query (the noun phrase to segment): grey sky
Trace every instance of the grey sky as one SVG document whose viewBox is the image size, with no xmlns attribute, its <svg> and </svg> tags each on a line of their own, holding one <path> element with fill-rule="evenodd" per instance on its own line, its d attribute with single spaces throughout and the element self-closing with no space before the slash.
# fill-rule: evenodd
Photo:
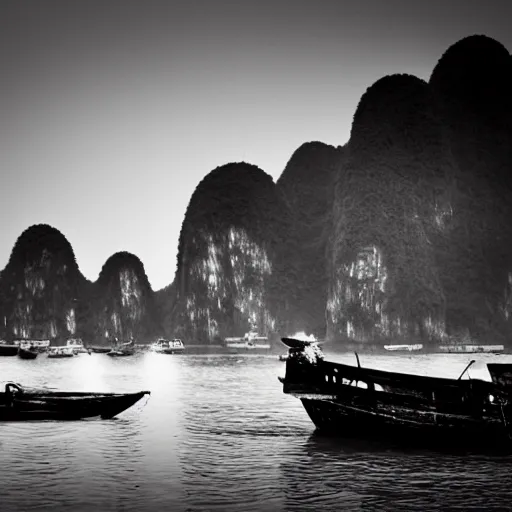
<svg viewBox="0 0 512 512">
<path fill-rule="evenodd" d="M 60 230 L 73 246 L 80 269 L 90 279 L 95 280 L 105 260 L 116 251 L 127 250 L 141 258 L 154 290 L 171 283 L 174 276 L 179 232 L 190 197 L 199 181 L 216 166 L 242 160 L 257 165 L 277 180 L 293 152 L 304 142 L 316 140 L 337 146 L 349 139 L 352 118 L 360 97 L 373 82 L 387 74 L 406 71 L 426 80 L 443 52 L 460 38 L 477 33 L 488 35 L 512 50 L 512 7 L 501 1 L 329 1 L 173 1 L 15 0 L 0 3 L 0 167 L 3 179 L 0 185 L 0 268 L 4 268 L 17 237 L 33 223 L 48 223 Z"/>
</svg>

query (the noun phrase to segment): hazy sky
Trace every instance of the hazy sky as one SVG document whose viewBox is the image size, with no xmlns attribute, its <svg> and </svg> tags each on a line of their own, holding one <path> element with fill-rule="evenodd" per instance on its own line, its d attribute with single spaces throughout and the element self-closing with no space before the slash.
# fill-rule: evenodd
<svg viewBox="0 0 512 512">
<path fill-rule="evenodd" d="M 360 97 L 371 84 L 388 73 L 410 73 L 427 80 L 438 59 L 449 46 L 467 35 L 486 34 L 512 50 L 512 2 L 504 0 L 356 1 L 332 0 L 232 0 L 137 1 L 87 0 L 1 0 L 0 17 L 0 269 L 5 266 L 17 237 L 32 224 L 47 223 L 60 230 L 73 246 L 80 269 L 87 278 L 95 281 L 105 260 L 117 251 L 131 251 L 141 259 L 154 290 L 173 282 L 180 229 L 189 200 L 200 180 L 217 166 L 240 160 L 257 165 L 277 180 L 293 152 L 304 142 L 316 140 L 342 146 L 349 138 L 352 118 Z"/>
</svg>

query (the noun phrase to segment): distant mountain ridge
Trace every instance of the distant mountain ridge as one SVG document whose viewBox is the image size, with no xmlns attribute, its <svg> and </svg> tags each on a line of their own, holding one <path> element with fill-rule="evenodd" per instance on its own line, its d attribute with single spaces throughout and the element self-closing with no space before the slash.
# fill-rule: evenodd
<svg viewBox="0 0 512 512">
<path fill-rule="evenodd" d="M 243 162 L 228 163 L 210 171 L 197 187 L 190 200 L 180 233 L 175 280 L 157 293 L 151 289 L 141 261 L 135 255 L 120 251 L 106 261 L 96 282 L 90 282 L 80 273 L 71 245 L 57 229 L 47 225 L 31 226 L 19 236 L 6 267 L 0 273 L 0 337 L 51 337 L 59 340 L 75 335 L 96 343 L 107 343 L 112 336 L 148 342 L 161 335 L 183 337 L 187 343 L 213 343 L 254 329 L 273 338 L 301 331 L 331 340 L 361 341 L 396 340 L 434 343 L 447 338 L 512 344 L 512 66 L 512 56 L 502 44 L 484 35 L 471 35 L 451 45 L 440 58 L 427 82 L 407 73 L 382 76 L 365 91 L 354 114 L 350 139 L 344 146 L 333 147 L 318 141 L 305 142 L 294 152 L 276 183 L 259 167 Z"/>
</svg>

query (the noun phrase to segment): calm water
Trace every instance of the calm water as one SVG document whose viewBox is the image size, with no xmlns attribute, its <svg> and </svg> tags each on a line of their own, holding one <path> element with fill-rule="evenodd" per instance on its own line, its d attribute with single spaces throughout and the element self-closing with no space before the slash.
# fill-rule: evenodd
<svg viewBox="0 0 512 512">
<path fill-rule="evenodd" d="M 314 435 L 314 427 L 297 399 L 283 394 L 277 377 L 284 374 L 284 364 L 274 356 L 176 356 L 147 353 L 118 359 L 99 354 L 83 354 L 71 359 L 48 359 L 43 355 L 32 361 L 0 356 L 0 379 L 72 390 L 111 391 L 151 390 L 152 395 L 112 421 L 90 420 L 76 422 L 0 423 L 0 511 L 6 511 L 191 511 L 424 510 L 512 510 L 512 457 L 453 454 L 404 450 L 360 442 L 325 439 Z M 361 364 L 390 370 L 457 377 L 472 357 L 465 355 L 413 356 L 361 356 Z M 492 361 L 511 362 L 511 356 L 475 356 L 479 363 L 470 370 L 471 377 L 490 379 L 484 363 Z M 333 360 L 355 362 L 353 355 L 331 356 Z"/>
</svg>

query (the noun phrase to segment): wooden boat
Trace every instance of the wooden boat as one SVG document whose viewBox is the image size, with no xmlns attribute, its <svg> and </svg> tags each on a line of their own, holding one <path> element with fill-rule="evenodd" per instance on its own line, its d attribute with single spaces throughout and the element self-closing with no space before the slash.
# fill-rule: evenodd
<svg viewBox="0 0 512 512">
<path fill-rule="evenodd" d="M 72 347 L 62 346 L 58 347 L 50 347 L 48 350 L 48 355 L 47 353 L 48 358 L 68 358 L 73 357 L 76 355 Z"/>
<path fill-rule="evenodd" d="M 35 347 L 31 347 L 25 348 L 20 346 L 18 350 L 18 356 L 22 359 L 36 359 L 37 356 L 39 352 Z"/>
<path fill-rule="evenodd" d="M 7 343 L 0 343 L 0 356 L 16 356 L 18 353 L 18 346 L 13 344 Z"/>
<path fill-rule="evenodd" d="M 27 388 L 15 383 L 6 383 L 5 392 L 0 393 L 0 421 L 47 420 L 76 420 L 86 418 L 100 417 L 104 419 L 110 419 L 124 411 L 136 403 L 145 395 L 151 393 L 147 390 L 134 393 L 99 393 L 54 391 L 46 389 Z"/>
<path fill-rule="evenodd" d="M 185 348 L 183 342 L 179 339 L 167 340 L 162 338 L 158 340 L 158 341 L 151 345 L 151 350 L 157 353 L 168 354 L 180 354 L 184 352 Z"/>
<path fill-rule="evenodd" d="M 311 419 L 319 431 L 344 437 L 392 437 L 402 441 L 408 437 L 416 443 L 462 443 L 466 446 L 472 447 L 479 444 L 512 447 L 512 365 L 488 364 L 493 382 L 476 379 L 461 379 L 473 361 L 469 364 L 458 379 L 440 378 L 390 372 L 361 367 L 356 353 L 358 367 L 326 361 L 318 344 L 287 338 L 281 339 L 289 348 L 285 377 L 279 379 L 283 384 L 283 392 L 299 398 Z"/>
</svg>

